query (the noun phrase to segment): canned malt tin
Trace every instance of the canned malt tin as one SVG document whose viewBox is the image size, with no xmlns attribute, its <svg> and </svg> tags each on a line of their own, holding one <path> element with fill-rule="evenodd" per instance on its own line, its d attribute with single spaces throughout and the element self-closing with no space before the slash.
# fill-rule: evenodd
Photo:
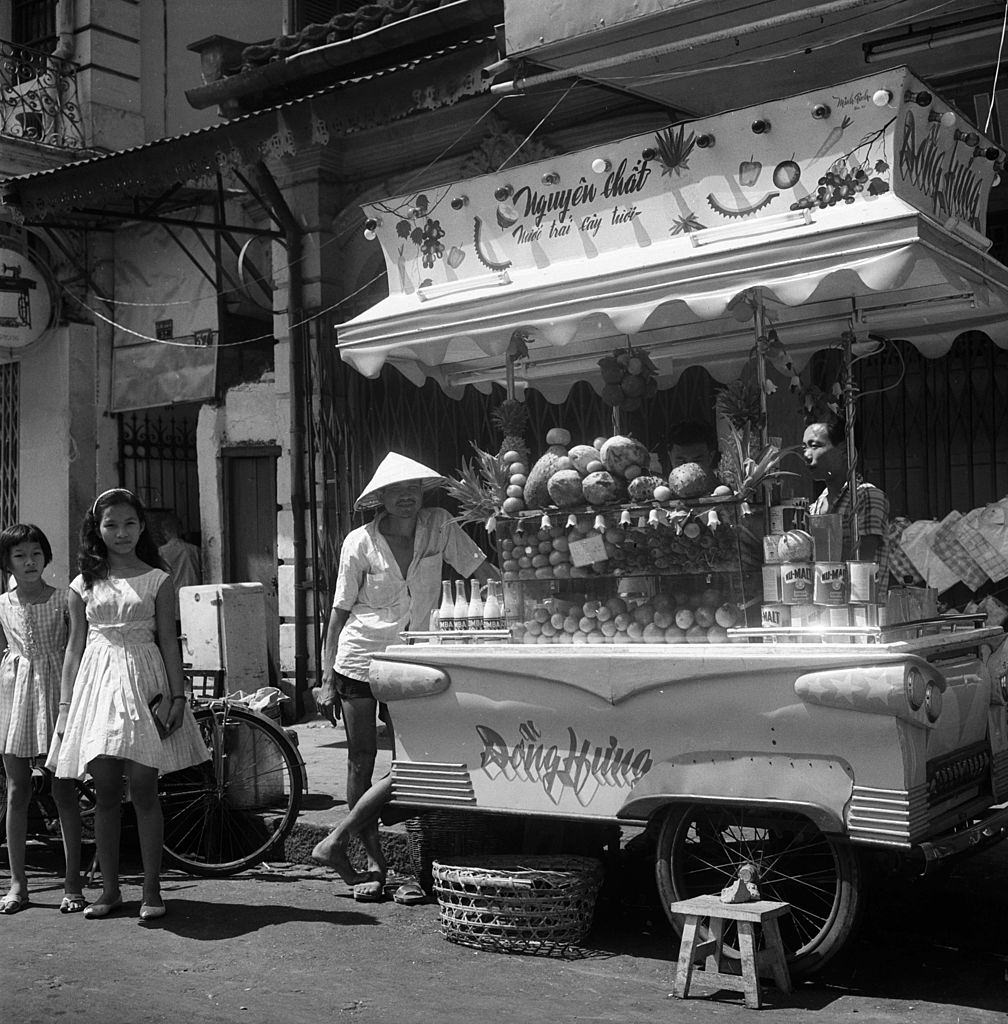
<svg viewBox="0 0 1008 1024">
<path fill-rule="evenodd" d="M 850 613 L 850 608 L 847 604 L 840 606 L 829 606 L 822 609 L 820 625 L 835 628 L 851 626 Z"/>
<path fill-rule="evenodd" d="M 778 603 L 763 603 L 761 610 L 762 628 L 771 629 L 791 626 L 792 622 L 791 606 Z"/>
<path fill-rule="evenodd" d="M 781 602 L 790 605 L 804 605 L 813 603 L 813 565 L 809 563 L 783 563 L 779 566 L 781 586 Z"/>
<path fill-rule="evenodd" d="M 796 605 L 792 607 L 792 626 L 806 630 L 811 634 L 823 626 L 822 613 L 826 610 L 810 603 L 802 605 Z M 818 642 L 822 637 L 818 635 L 799 638 L 799 642 Z"/>
<path fill-rule="evenodd" d="M 808 513 L 809 503 L 806 497 L 796 497 L 787 499 L 778 505 L 771 506 L 769 519 L 770 525 L 770 534 L 782 534 L 788 531 L 797 529 L 802 530 L 808 530 Z"/>
<path fill-rule="evenodd" d="M 877 579 L 878 567 L 875 562 L 849 561 L 848 565 L 849 587 L 849 602 L 860 604 L 875 604 L 878 599 Z"/>
<path fill-rule="evenodd" d="M 846 562 L 815 562 L 814 570 L 813 600 L 815 604 L 833 607 L 845 606 L 848 601 L 848 567 Z"/>
<path fill-rule="evenodd" d="M 763 582 L 763 601 L 769 603 L 780 603 L 782 599 L 781 588 L 781 573 L 779 564 L 771 564 L 762 566 Z"/>
</svg>

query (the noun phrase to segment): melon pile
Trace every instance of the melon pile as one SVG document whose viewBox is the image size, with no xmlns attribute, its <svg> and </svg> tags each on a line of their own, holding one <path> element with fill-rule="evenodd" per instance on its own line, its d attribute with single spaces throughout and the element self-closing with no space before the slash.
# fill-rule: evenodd
<svg viewBox="0 0 1008 1024">
<path fill-rule="evenodd" d="M 731 494 L 725 486 L 716 487 L 705 469 L 696 463 L 675 467 L 667 478 L 662 475 L 658 459 L 639 441 L 628 436 L 596 437 L 591 444 L 571 445 L 571 433 L 557 426 L 546 434 L 546 452 L 528 469 L 516 450 L 501 455 L 510 475 L 502 510 L 505 515 L 516 515 L 525 510 L 549 508 L 572 509 L 581 506 L 604 506 L 622 503 L 668 502 L 674 499 L 692 499 L 711 494 Z"/>
<path fill-rule="evenodd" d="M 730 596 L 711 586 L 697 594 L 686 591 L 658 594 L 642 601 L 615 596 L 603 601 L 587 599 L 583 602 L 552 597 L 532 607 L 526 618 L 513 627 L 515 639 L 525 644 L 688 643 L 728 643 L 727 629 L 743 621 L 742 612 Z"/>
</svg>

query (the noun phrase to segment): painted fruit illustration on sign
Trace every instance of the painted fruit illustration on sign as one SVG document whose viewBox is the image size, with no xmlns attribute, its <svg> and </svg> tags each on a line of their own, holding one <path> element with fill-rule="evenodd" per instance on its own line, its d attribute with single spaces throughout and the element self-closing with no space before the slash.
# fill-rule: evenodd
<svg viewBox="0 0 1008 1024">
<path fill-rule="evenodd" d="M 744 187 L 750 187 L 756 184 L 762 170 L 762 163 L 751 156 L 749 160 L 743 161 L 739 164 L 738 173 L 738 179 L 740 184 Z"/>
<path fill-rule="evenodd" d="M 801 169 L 792 156 L 790 160 L 783 161 L 777 165 L 773 173 L 773 181 L 775 186 L 780 189 L 786 189 L 794 187 L 800 179 L 801 173 Z"/>
</svg>

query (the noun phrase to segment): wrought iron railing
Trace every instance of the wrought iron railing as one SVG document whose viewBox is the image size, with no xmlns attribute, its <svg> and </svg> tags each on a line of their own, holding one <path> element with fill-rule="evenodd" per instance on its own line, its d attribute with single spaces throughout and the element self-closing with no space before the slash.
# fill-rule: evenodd
<svg viewBox="0 0 1008 1024">
<path fill-rule="evenodd" d="M 78 99 L 77 80 L 78 65 L 71 61 L 5 41 L 0 40 L 0 135 L 67 149 L 79 149 L 85 146 L 83 127 Z"/>
</svg>

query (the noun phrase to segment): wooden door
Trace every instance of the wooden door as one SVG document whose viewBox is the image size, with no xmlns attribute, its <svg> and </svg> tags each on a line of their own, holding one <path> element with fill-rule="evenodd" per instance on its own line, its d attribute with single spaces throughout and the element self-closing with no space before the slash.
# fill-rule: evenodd
<svg viewBox="0 0 1008 1024">
<path fill-rule="evenodd" d="M 250 446 L 222 448 L 226 534 L 223 571 L 225 583 L 259 582 L 264 586 L 270 685 L 278 685 L 280 677 L 279 656 L 278 570 L 276 534 L 277 493 L 276 488 L 277 460 L 281 449 L 271 446 Z"/>
</svg>

